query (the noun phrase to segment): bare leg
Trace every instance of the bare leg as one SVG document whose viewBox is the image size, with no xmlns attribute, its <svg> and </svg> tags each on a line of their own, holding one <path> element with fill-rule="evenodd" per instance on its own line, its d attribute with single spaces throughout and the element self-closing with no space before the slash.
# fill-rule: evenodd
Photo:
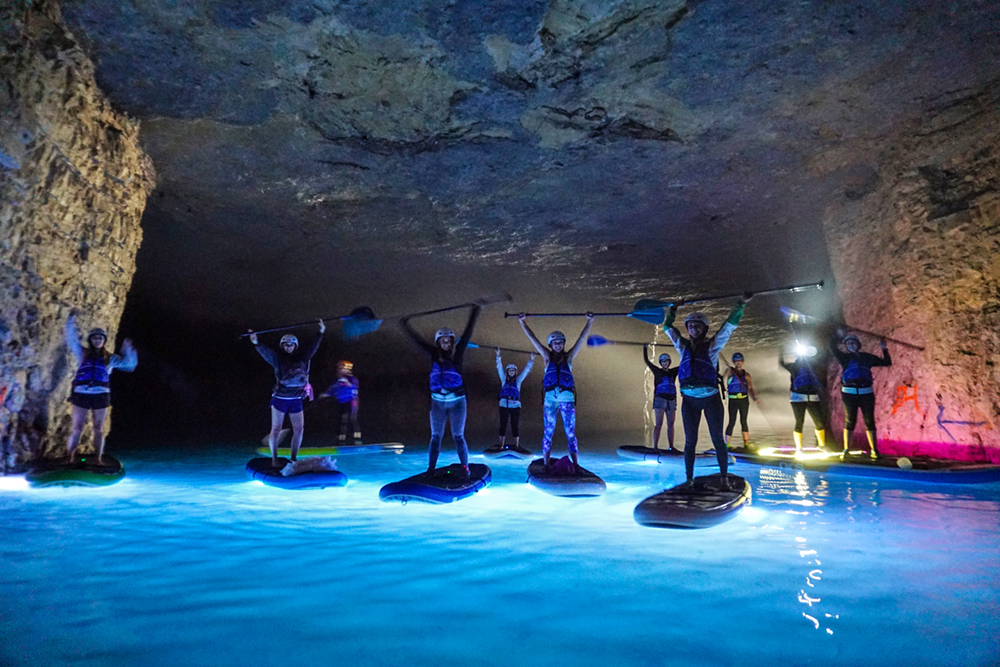
<svg viewBox="0 0 1000 667">
<path fill-rule="evenodd" d="M 658 442 L 660 438 L 665 411 L 661 409 L 654 409 L 655 420 L 653 438 L 653 445 L 654 449 L 658 449 Z"/>
<path fill-rule="evenodd" d="M 104 441 L 104 424 L 108 410 L 107 408 L 100 409 L 92 411 L 93 436 L 95 449 L 98 454 L 98 463 L 103 465 Z"/>
<path fill-rule="evenodd" d="M 670 450 L 674 450 L 675 434 L 675 421 L 676 411 L 671 410 L 667 412 L 666 418 L 667 424 L 667 428 L 668 446 Z"/>
<path fill-rule="evenodd" d="M 291 446 L 291 461 L 296 461 L 298 452 L 302 442 L 304 433 L 304 413 L 300 411 L 296 413 L 289 413 L 289 419 L 291 423 L 293 431 Z"/>
<path fill-rule="evenodd" d="M 269 434 L 269 445 L 272 461 L 272 466 L 276 468 L 278 464 L 277 455 L 277 449 L 278 441 L 281 429 L 284 422 L 285 413 L 271 407 L 271 430 Z"/>
<path fill-rule="evenodd" d="M 67 445 L 67 457 L 71 462 L 84 428 L 89 410 L 73 405 L 72 408 L 72 430 Z"/>
</svg>

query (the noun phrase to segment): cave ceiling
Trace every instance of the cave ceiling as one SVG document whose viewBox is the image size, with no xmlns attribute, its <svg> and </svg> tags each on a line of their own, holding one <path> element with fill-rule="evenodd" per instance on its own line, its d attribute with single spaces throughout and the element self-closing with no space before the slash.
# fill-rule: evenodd
<svg viewBox="0 0 1000 667">
<path fill-rule="evenodd" d="M 566 0 L 224 0 L 63 0 L 64 17 L 94 59 L 99 84 L 117 107 L 142 121 L 142 144 L 155 163 L 160 182 L 146 209 L 133 297 L 150 310 L 236 322 L 271 322 L 369 302 L 389 311 L 414 304 L 433 306 L 506 287 L 518 297 L 517 306 L 622 307 L 645 295 L 671 296 L 830 279 L 830 260 L 821 222 L 824 208 L 834 199 L 870 197 L 884 180 L 880 154 L 928 109 L 997 80 L 998 9 L 990 2 L 842 2 Z"/>
</svg>

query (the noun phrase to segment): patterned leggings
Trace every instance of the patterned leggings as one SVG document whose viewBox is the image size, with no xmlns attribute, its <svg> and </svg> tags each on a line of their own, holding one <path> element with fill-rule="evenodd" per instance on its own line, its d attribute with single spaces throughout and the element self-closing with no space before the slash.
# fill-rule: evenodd
<svg viewBox="0 0 1000 667">
<path fill-rule="evenodd" d="M 557 414 L 561 412 L 569 453 L 578 453 L 578 446 L 575 434 L 575 403 L 567 402 L 558 402 L 546 400 L 543 407 L 544 427 L 544 434 L 542 444 L 543 455 L 551 450 L 552 440 L 556 425 Z"/>
</svg>

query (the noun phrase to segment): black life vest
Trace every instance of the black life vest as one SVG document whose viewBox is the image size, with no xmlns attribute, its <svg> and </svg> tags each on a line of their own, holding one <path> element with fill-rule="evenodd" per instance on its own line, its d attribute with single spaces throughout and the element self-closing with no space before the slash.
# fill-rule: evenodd
<svg viewBox="0 0 1000 667">
<path fill-rule="evenodd" d="M 108 388 L 110 376 L 106 359 L 103 355 L 95 356 L 87 354 L 84 358 L 77 371 L 72 384 L 73 388 L 84 386 L 91 387 L 101 387 Z"/>
<path fill-rule="evenodd" d="M 573 375 L 570 369 L 568 353 L 564 352 L 560 353 L 550 352 L 548 361 L 543 378 L 543 388 L 546 392 L 558 388 L 569 391 L 575 392 L 575 385 Z"/>
<path fill-rule="evenodd" d="M 711 361 L 709 352 L 713 339 L 706 339 L 698 343 L 692 342 L 684 348 L 678 370 L 678 377 L 681 388 L 690 388 L 697 387 L 712 388 L 717 386 L 718 374 L 716 366 Z"/>
</svg>

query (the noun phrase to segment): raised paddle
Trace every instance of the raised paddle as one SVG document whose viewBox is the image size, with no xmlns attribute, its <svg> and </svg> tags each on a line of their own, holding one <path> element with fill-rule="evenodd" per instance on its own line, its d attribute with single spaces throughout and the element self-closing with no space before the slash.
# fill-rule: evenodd
<svg viewBox="0 0 1000 667">
<path fill-rule="evenodd" d="M 532 351 L 495 346 L 480 344 L 470 342 L 467 347 L 471 349 L 489 349 L 496 350 L 498 349 L 505 352 L 526 354 L 533 355 L 537 355 L 537 351 Z"/>
<path fill-rule="evenodd" d="M 345 337 L 353 338 L 363 334 L 356 332 L 352 334 L 348 332 L 348 327 L 353 321 L 356 329 L 361 330 L 366 334 L 376 330 L 380 327 L 382 320 L 376 318 L 373 310 L 365 305 L 352 310 L 350 314 L 322 318 L 323 322 L 341 321 L 345 324 L 343 329 Z M 240 338 L 256 335 L 294 329 L 317 324 L 317 319 L 269 329 L 259 330 L 241 334 Z"/>
<path fill-rule="evenodd" d="M 826 325 L 838 327 L 844 327 L 857 332 L 878 338 L 913 349 L 923 351 L 925 348 L 907 342 L 892 338 L 873 332 L 864 330 L 844 324 L 829 321 L 807 315 L 787 307 L 782 306 L 780 310 L 789 323 L 798 323 L 810 325 Z"/>
<path fill-rule="evenodd" d="M 596 347 L 608 345 L 644 346 L 650 344 L 630 341 L 621 341 L 611 340 L 599 335 L 590 335 L 587 339 L 587 347 Z"/>
<path fill-rule="evenodd" d="M 664 319 L 664 314 L 663 307 L 637 308 L 630 312 L 604 313 L 590 313 L 595 317 L 631 317 L 652 324 L 660 324 Z M 525 313 L 525 317 L 586 317 L 588 313 Z M 519 317 L 521 313 L 513 313 L 505 312 L 504 318 Z"/>
<path fill-rule="evenodd" d="M 636 311 L 650 310 L 658 308 L 662 309 L 677 306 L 731 299 L 741 297 L 766 295 L 782 293 L 792 293 L 804 291 L 811 289 L 823 289 L 823 280 L 816 282 L 799 285 L 787 286 L 753 292 L 740 292 L 721 295 L 703 296 L 688 299 L 668 300 L 642 299 L 635 306 Z"/>
</svg>

